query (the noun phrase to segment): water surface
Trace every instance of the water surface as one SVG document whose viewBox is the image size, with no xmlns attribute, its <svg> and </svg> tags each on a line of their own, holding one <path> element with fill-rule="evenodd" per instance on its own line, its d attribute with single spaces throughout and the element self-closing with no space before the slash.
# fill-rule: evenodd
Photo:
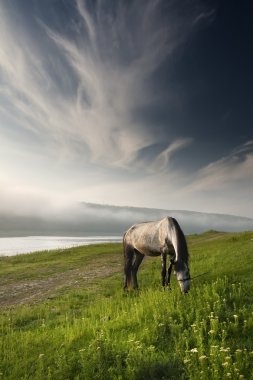
<svg viewBox="0 0 253 380">
<path fill-rule="evenodd" d="M 0 238 L 0 256 L 13 256 L 17 254 L 28 253 L 47 250 L 68 248 L 73 247 L 100 243 L 111 242 L 122 242 L 122 236 L 104 236 L 82 237 L 73 237 L 51 236 L 29 236 L 27 237 L 12 237 Z"/>
</svg>

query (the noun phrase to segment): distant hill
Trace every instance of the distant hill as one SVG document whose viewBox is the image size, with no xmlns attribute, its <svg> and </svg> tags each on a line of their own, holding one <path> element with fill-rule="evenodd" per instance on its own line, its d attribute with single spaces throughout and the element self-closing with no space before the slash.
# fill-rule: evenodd
<svg viewBox="0 0 253 380">
<path fill-rule="evenodd" d="M 49 214 L 32 216 L 32 215 L 9 215 L 4 214 L 0 215 L 0 236 L 16 236 L 39 235 L 81 236 L 108 235 L 122 235 L 125 230 L 135 223 L 145 221 L 161 219 L 166 216 L 171 216 L 177 219 L 183 230 L 186 234 L 195 233 L 200 233 L 211 229 L 221 231 L 233 232 L 238 231 L 253 230 L 253 219 L 244 217 L 230 215 L 203 213 L 191 211 L 175 210 L 167 210 L 147 208 L 131 207 L 126 207 L 96 204 L 83 202 L 64 211 L 59 211 Z"/>
</svg>

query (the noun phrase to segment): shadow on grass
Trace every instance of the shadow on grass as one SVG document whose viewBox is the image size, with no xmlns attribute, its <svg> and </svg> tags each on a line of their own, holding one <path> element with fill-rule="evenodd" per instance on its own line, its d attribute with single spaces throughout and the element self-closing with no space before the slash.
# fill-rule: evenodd
<svg viewBox="0 0 253 380">
<path fill-rule="evenodd" d="M 183 369 L 182 363 L 178 362 L 157 362 L 155 363 L 150 363 L 149 365 L 145 365 L 138 370 L 135 374 L 134 379 L 137 380 L 169 380 L 188 379 L 187 375 Z"/>
</svg>

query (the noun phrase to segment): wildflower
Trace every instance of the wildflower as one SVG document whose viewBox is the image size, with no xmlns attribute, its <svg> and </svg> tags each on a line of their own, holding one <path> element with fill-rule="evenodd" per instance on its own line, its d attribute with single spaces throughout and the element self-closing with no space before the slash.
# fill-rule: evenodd
<svg viewBox="0 0 253 380">
<path fill-rule="evenodd" d="M 230 364 L 228 362 L 224 362 L 223 364 L 222 362 L 222 366 L 226 367 L 227 366 Z"/>
<path fill-rule="evenodd" d="M 211 348 L 215 348 L 215 349 L 219 347 L 216 345 L 211 345 Z"/>
<path fill-rule="evenodd" d="M 44 354 L 42 353 L 40 355 L 39 353 L 39 358 L 40 360 L 43 356 L 44 358 Z"/>
<path fill-rule="evenodd" d="M 203 360 L 207 359 L 207 356 L 205 355 L 203 355 L 199 357 L 199 360 Z"/>
<path fill-rule="evenodd" d="M 234 315 L 232 316 L 236 319 L 238 319 L 238 315 Z"/>
<path fill-rule="evenodd" d="M 231 373 L 227 373 L 227 377 L 231 377 Z"/>
<path fill-rule="evenodd" d="M 216 332 L 213 330 L 211 330 L 207 333 L 210 334 L 214 334 Z"/>
<path fill-rule="evenodd" d="M 220 352 L 227 352 L 231 349 L 228 348 L 225 348 L 221 347 L 220 350 Z"/>
<path fill-rule="evenodd" d="M 198 349 L 196 348 L 194 348 L 190 350 L 191 352 L 196 353 L 198 352 Z"/>
<path fill-rule="evenodd" d="M 85 348 L 81 349 L 78 351 L 81 352 L 85 351 Z"/>
<path fill-rule="evenodd" d="M 184 364 L 186 364 L 190 362 L 192 360 L 188 359 L 184 359 Z"/>
<path fill-rule="evenodd" d="M 232 358 L 230 356 L 226 356 L 225 358 L 226 360 L 230 360 Z"/>
<path fill-rule="evenodd" d="M 243 352 L 242 351 L 241 349 L 238 349 L 234 352 L 239 353 Z"/>
</svg>

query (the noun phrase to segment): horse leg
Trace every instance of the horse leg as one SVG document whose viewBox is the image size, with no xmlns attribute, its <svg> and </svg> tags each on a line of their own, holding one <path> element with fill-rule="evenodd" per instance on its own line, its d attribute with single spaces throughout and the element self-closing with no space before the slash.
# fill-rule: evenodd
<svg viewBox="0 0 253 380">
<path fill-rule="evenodd" d="M 170 258 L 170 264 L 168 268 L 168 272 L 166 282 L 166 286 L 169 286 L 170 288 L 170 279 L 172 270 L 173 262 L 174 264 L 174 259 Z"/>
<path fill-rule="evenodd" d="M 129 288 L 130 288 L 131 284 L 132 270 L 132 263 L 134 254 L 134 250 L 132 246 L 128 245 L 127 244 L 124 248 L 124 288 L 125 290 Z"/>
<path fill-rule="evenodd" d="M 161 273 L 162 279 L 162 285 L 164 288 L 166 284 L 167 286 L 166 271 L 166 263 L 167 255 L 164 253 L 161 254 L 162 269 Z"/>
<path fill-rule="evenodd" d="M 144 257 L 144 255 L 135 249 L 135 259 L 134 263 L 132 267 L 132 274 L 133 284 L 133 288 L 136 289 L 138 288 L 137 273 L 139 267 Z"/>
</svg>

